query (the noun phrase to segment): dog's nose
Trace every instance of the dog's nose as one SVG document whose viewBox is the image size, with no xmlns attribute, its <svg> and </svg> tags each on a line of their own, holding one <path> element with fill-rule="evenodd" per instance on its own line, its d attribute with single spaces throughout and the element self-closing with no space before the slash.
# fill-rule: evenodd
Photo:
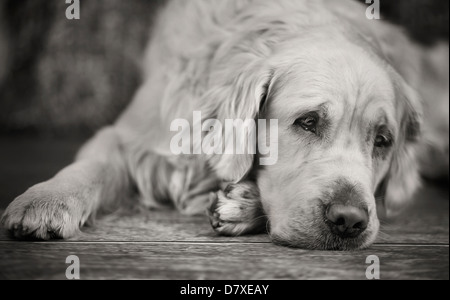
<svg viewBox="0 0 450 300">
<path fill-rule="evenodd" d="M 364 210 L 360 208 L 353 206 L 336 204 L 328 207 L 326 214 L 327 219 L 332 232 L 337 235 L 343 238 L 354 238 L 360 235 L 367 228 L 369 220 L 368 213 Z"/>
</svg>

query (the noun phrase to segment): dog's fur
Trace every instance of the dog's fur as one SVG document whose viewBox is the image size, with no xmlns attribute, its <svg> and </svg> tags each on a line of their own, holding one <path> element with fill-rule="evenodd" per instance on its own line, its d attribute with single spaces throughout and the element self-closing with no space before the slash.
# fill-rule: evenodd
<svg viewBox="0 0 450 300">
<path fill-rule="evenodd" d="M 429 149 L 448 161 L 448 112 L 431 106 L 424 112 L 439 113 L 423 122 L 422 102 L 412 86 L 440 107 L 448 107 L 448 69 L 440 71 L 442 82 L 423 80 L 422 65 L 436 66 L 431 60 L 436 56 L 413 44 L 394 26 L 366 19 L 364 7 L 352 1 L 262 0 L 171 0 L 159 17 L 145 60 L 145 81 L 132 103 L 114 125 L 101 131 L 82 148 L 74 164 L 64 169 L 52 179 L 33 187 L 14 201 L 5 212 L 2 223 L 17 237 L 31 237 L 42 239 L 71 237 L 98 212 L 117 206 L 122 199 L 130 199 L 134 191 L 138 190 L 140 203 L 149 208 L 171 203 L 184 214 L 202 213 L 208 206 L 212 226 L 221 234 L 236 235 L 258 231 L 267 227 L 274 242 L 291 246 L 318 249 L 358 249 L 367 247 L 375 240 L 379 227 L 377 211 L 382 205 L 391 214 L 403 207 L 420 185 L 419 164 L 423 162 L 430 176 L 435 174 Z M 171 121 L 181 118 L 191 120 L 193 111 L 201 111 L 204 119 L 279 119 L 279 160 L 275 166 L 258 167 L 254 155 L 173 156 L 169 148 L 173 133 L 169 132 Z M 346 203 L 351 197 L 370 215 L 368 227 L 359 238 L 345 239 L 332 234 L 324 221 L 324 207 L 337 202 Z M 295 120 L 310 112 L 316 112 L 320 118 L 318 134 L 304 131 L 294 125 Z M 392 145 L 384 148 L 374 147 L 374 140 L 381 126 L 394 138 Z M 448 61 L 448 45 L 437 49 Z"/>
</svg>

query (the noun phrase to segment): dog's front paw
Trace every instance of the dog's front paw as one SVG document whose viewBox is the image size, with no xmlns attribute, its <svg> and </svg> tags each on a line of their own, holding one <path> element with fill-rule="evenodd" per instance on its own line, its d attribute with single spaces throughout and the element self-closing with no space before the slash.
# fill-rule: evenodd
<svg viewBox="0 0 450 300">
<path fill-rule="evenodd" d="M 27 238 L 45 240 L 60 238 L 68 238 L 73 236 L 78 232 L 79 228 L 85 220 L 82 220 L 83 214 L 81 203 L 74 194 L 57 188 L 50 182 L 46 182 L 33 187 L 13 201 L 6 210 L 2 218 L 1 222 L 8 231 L 16 238 L 20 239 Z"/>
<path fill-rule="evenodd" d="M 260 232 L 265 229 L 265 225 L 267 221 L 262 209 L 257 189 L 255 185 L 251 184 L 239 184 L 235 185 L 230 185 L 224 190 L 210 195 L 210 206 L 208 213 L 212 227 L 219 234 L 227 236 L 237 236 L 245 234 Z"/>
</svg>

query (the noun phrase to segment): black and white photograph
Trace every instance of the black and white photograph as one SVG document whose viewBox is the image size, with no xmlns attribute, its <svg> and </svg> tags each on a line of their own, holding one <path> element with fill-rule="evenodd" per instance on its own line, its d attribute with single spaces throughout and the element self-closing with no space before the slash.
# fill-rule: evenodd
<svg viewBox="0 0 450 300">
<path fill-rule="evenodd" d="M 168 295 L 215 297 L 242 295 L 276 296 L 286 290 L 279 281 L 318 280 L 449 280 L 449 0 L 13 0 L 0 0 L 0 280 L 165 280 L 167 285 L 154 285 Z"/>
</svg>

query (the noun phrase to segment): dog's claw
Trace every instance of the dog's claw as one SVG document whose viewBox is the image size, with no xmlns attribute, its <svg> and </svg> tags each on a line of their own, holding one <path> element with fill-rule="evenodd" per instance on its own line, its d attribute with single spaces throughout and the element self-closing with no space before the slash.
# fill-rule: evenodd
<svg viewBox="0 0 450 300">
<path fill-rule="evenodd" d="M 207 214 L 209 218 L 212 228 L 216 230 L 220 225 L 220 215 L 216 212 L 218 201 L 218 197 L 217 193 L 210 193 L 210 197 L 209 202 L 210 204 L 208 209 L 207 210 Z"/>
</svg>

